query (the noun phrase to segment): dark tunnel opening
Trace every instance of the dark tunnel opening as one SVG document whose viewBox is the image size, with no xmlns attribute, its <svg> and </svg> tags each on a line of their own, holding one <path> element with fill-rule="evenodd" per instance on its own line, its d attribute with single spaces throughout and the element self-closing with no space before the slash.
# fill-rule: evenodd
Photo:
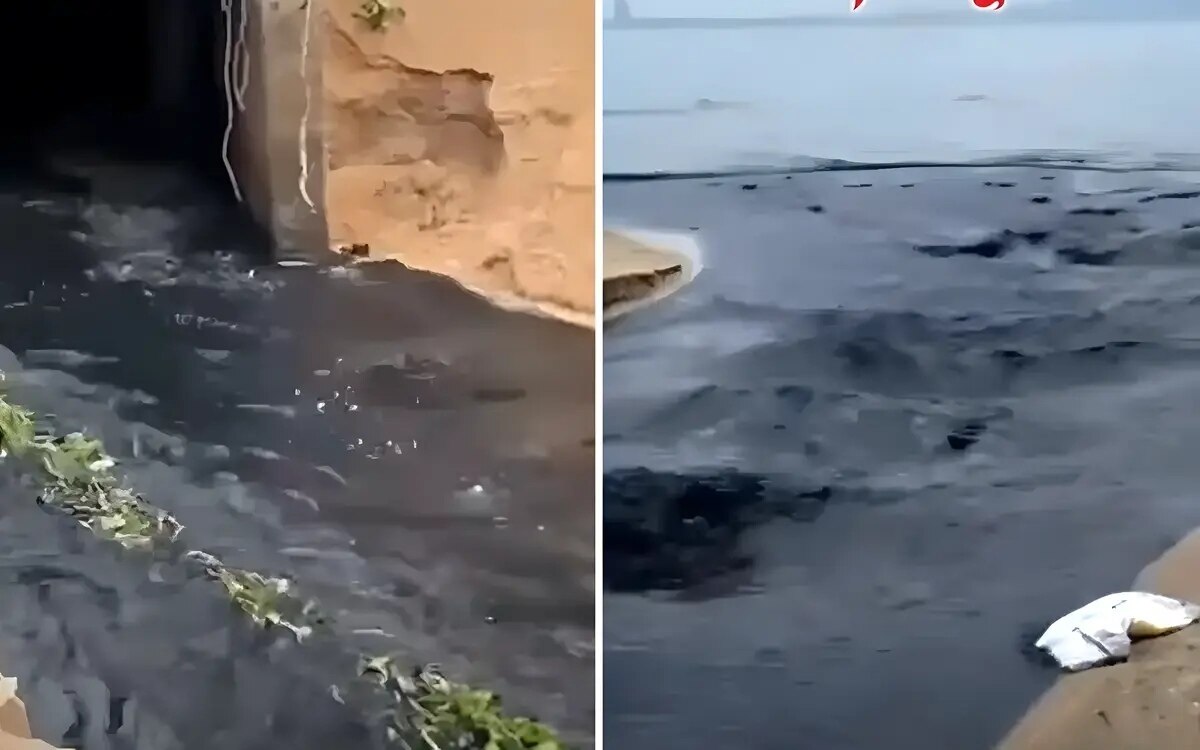
<svg viewBox="0 0 1200 750">
<path fill-rule="evenodd" d="M 8 28 L 26 38 L 24 42 L 11 38 L 0 53 L 0 63 L 8 73 L 7 112 L 0 120 L 0 168 L 9 174 L 45 170 L 56 158 L 85 154 L 109 161 L 168 163 L 186 167 L 189 171 L 210 180 L 226 180 L 220 152 L 227 114 L 221 64 L 226 37 L 220 0 L 114 0 L 110 2 L 33 2 L 26 0 L 8 5 Z"/>
</svg>

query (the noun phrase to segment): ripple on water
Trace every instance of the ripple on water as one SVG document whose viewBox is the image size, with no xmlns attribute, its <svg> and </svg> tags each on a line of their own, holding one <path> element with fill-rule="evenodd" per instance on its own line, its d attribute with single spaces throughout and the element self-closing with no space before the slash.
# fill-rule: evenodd
<svg viewBox="0 0 1200 750">
<path fill-rule="evenodd" d="M 221 211 L 178 212 L 176 224 L 155 224 L 162 215 L 122 209 L 118 200 L 83 217 L 88 201 L 56 198 L 36 211 L 0 200 L 0 208 L 44 253 L 9 253 L 0 286 L 1 366 L 15 399 L 49 416 L 58 431 L 83 429 L 100 437 L 122 460 L 118 470 L 129 485 L 183 521 L 188 539 L 245 568 L 289 575 L 348 626 L 342 641 L 293 647 L 245 630 L 214 587 L 166 561 L 148 562 L 81 536 L 73 526 L 36 508 L 33 486 L 1 464 L 0 483 L 12 498 L 0 520 L 0 590 L 7 616 L 0 619 L 0 671 L 18 677 L 38 734 L 65 746 L 182 748 L 233 747 L 372 747 L 377 737 L 364 723 L 374 707 L 345 684 L 357 650 L 396 650 L 404 661 L 441 661 L 449 674 L 498 690 L 513 711 L 537 713 L 581 747 L 590 745 L 593 706 L 590 642 L 592 621 L 590 501 L 591 453 L 515 464 L 506 446 L 535 439 L 547 413 L 590 435 L 592 346 L 586 333 L 497 311 L 444 283 L 391 267 L 338 274 L 307 268 L 255 267 L 254 235 L 239 236 Z M 437 411 L 357 407 L 358 369 L 393 358 L 399 350 L 452 350 L 457 358 L 436 373 L 452 395 L 426 391 Z M 490 477 L 515 499 L 506 528 L 465 518 L 452 501 L 464 475 Z M 369 459 L 365 454 L 387 444 L 404 446 L 407 463 Z M 319 397 L 339 406 L 321 413 L 313 406 Z M 398 522 L 406 516 L 426 521 L 413 529 Z M 329 686 L 337 684 L 347 706 L 332 699 Z M 25 372 L 16 358 L 33 351 Z"/>
<path fill-rule="evenodd" d="M 1200 198 L 1192 174 L 1156 172 L 1105 174 L 1066 170 L 952 168 L 876 170 L 865 180 L 843 174 L 756 175 L 749 191 L 743 178 L 608 184 L 604 202 L 612 221 L 696 231 L 706 249 L 706 274 L 646 315 L 605 331 L 605 532 L 607 740 L 633 750 L 693 739 L 695 726 L 749 745 L 785 746 L 801 735 L 828 747 L 981 747 L 993 742 L 1054 676 L 1018 648 L 1032 627 L 1122 583 L 1200 518 L 1193 496 L 1200 470 L 1182 445 L 1200 438 L 1197 353 Z M 914 724 L 929 703 L 956 705 L 955 712 Z"/>
</svg>

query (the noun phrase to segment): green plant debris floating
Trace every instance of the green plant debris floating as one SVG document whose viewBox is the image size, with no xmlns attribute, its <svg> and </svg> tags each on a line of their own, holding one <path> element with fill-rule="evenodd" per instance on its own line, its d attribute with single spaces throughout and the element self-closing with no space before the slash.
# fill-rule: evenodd
<svg viewBox="0 0 1200 750">
<path fill-rule="evenodd" d="M 184 527 L 171 516 L 120 485 L 112 470 L 116 464 L 99 440 L 75 432 L 60 438 L 37 432 L 34 414 L 10 402 L 0 392 L 0 459 L 9 456 L 27 461 L 39 470 L 43 486 L 38 502 L 46 508 L 70 517 L 97 536 L 131 549 L 145 549 L 175 543 Z M 390 702 L 385 729 L 390 743 L 404 750 L 566 750 L 566 746 L 551 728 L 530 718 L 506 716 L 496 694 L 446 680 L 436 665 L 427 665 L 406 673 L 388 656 L 362 656 L 358 676 L 365 678 L 386 694 Z M 300 642 L 316 628 L 330 624 L 313 603 L 294 594 L 290 580 L 230 567 L 211 554 L 197 550 L 186 553 L 183 559 L 201 565 L 209 577 L 221 584 L 229 600 L 259 628 L 284 628 Z"/>
<path fill-rule="evenodd" d="M 391 0 L 364 0 L 354 15 L 358 19 L 363 20 L 372 30 L 379 31 L 387 28 L 393 19 L 404 20 L 405 12 L 401 7 L 393 5 Z"/>
<path fill-rule="evenodd" d="M 428 665 L 411 673 L 405 674 L 390 657 L 363 658 L 359 674 L 372 680 L 391 695 L 394 709 L 389 714 L 387 730 L 389 738 L 408 750 L 418 748 L 484 748 L 488 750 L 561 750 L 563 744 L 548 727 L 530 719 L 505 717 L 501 712 L 499 698 L 491 692 L 473 689 L 447 680 L 436 665 Z M 405 738 L 418 736 L 425 744 L 413 747 Z"/>
</svg>

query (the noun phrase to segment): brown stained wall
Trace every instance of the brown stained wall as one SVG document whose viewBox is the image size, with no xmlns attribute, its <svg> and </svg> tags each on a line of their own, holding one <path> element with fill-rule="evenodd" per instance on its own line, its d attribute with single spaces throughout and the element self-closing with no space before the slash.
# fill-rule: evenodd
<svg viewBox="0 0 1200 750">
<path fill-rule="evenodd" d="M 331 246 L 368 244 L 371 259 L 393 258 L 411 266 L 449 275 L 503 304 L 531 307 L 586 325 L 594 324 L 594 3 L 577 0 L 401 0 L 407 16 L 378 32 L 354 17 L 362 0 L 322 0 L 323 110 L 328 176 L 325 205 Z"/>
</svg>

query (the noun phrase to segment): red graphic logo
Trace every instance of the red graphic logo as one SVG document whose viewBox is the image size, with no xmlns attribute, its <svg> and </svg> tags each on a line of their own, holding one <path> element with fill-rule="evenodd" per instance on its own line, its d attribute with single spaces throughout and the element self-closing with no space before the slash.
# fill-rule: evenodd
<svg viewBox="0 0 1200 750">
<path fill-rule="evenodd" d="M 971 0 L 974 6 L 979 9 L 1000 11 L 1004 6 L 1007 0 Z M 852 0 L 852 4 L 851 11 L 858 11 L 864 4 L 866 0 Z"/>
</svg>

